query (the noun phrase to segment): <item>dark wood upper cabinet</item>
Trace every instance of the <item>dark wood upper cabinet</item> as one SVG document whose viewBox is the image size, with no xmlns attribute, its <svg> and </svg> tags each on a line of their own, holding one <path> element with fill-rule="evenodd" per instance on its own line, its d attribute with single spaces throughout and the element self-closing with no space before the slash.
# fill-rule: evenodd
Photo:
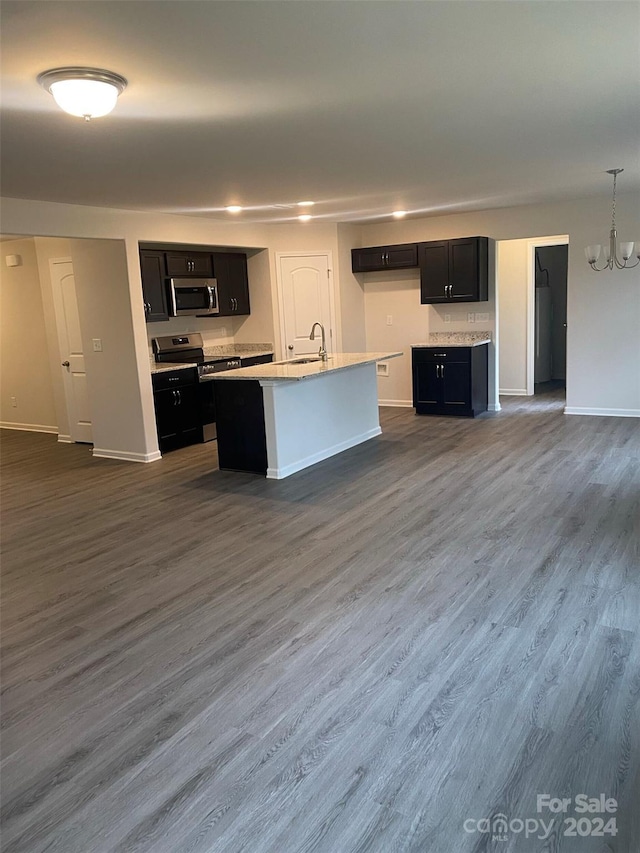
<svg viewBox="0 0 640 853">
<path fill-rule="evenodd" d="M 145 316 L 147 322 L 155 322 L 169 319 L 169 278 L 216 278 L 220 311 L 218 316 L 250 315 L 250 305 L 247 262 L 247 255 L 242 252 L 216 252 L 213 246 L 210 251 L 205 251 L 206 247 L 200 246 L 193 253 L 185 245 L 175 249 L 154 243 L 140 245 L 140 256 Z"/>
<path fill-rule="evenodd" d="M 380 271 L 390 269 L 402 269 L 416 267 L 418 263 L 417 243 L 365 248 L 352 249 L 352 272 L 365 272 Z"/>
<path fill-rule="evenodd" d="M 213 273 L 217 282 L 220 316 L 243 315 L 250 315 L 249 288 L 248 284 L 247 261 L 246 255 L 239 253 L 214 252 L 212 256 L 213 262 Z"/>
<path fill-rule="evenodd" d="M 168 311 L 165 270 L 165 260 L 164 253 L 160 251 L 140 250 L 140 258 L 144 305 L 146 322 L 168 321 L 169 317 Z"/>
<path fill-rule="evenodd" d="M 212 259 L 211 254 L 204 252 L 195 252 L 191 253 L 187 252 L 178 251 L 176 252 L 166 252 L 166 272 L 169 277 L 186 277 L 190 276 L 209 277 L 213 277 Z"/>
<path fill-rule="evenodd" d="M 467 302 L 488 301 L 488 237 L 473 237 L 443 241 L 435 241 L 418 244 L 418 256 L 420 272 L 421 303 L 426 304 L 453 302 Z"/>
</svg>

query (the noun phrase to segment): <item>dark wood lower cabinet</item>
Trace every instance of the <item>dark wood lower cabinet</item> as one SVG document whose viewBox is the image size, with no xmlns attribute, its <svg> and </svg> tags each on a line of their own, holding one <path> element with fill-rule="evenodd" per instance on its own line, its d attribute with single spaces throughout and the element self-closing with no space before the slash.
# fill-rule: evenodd
<svg viewBox="0 0 640 853">
<path fill-rule="evenodd" d="M 412 348 L 413 402 L 417 414 L 448 415 L 474 417 L 488 409 L 488 344 L 473 347 L 436 347 Z"/>
<path fill-rule="evenodd" d="M 159 444 L 162 453 L 202 441 L 202 425 L 198 389 L 198 380 L 196 367 L 171 371 L 166 371 L 151 375 L 154 392 L 154 403 Z"/>
<path fill-rule="evenodd" d="M 262 388 L 258 381 L 242 380 L 214 380 L 217 421 L 218 455 L 219 469 L 224 470 L 242 471 L 267 475 L 267 452 L 263 397 Z"/>
</svg>

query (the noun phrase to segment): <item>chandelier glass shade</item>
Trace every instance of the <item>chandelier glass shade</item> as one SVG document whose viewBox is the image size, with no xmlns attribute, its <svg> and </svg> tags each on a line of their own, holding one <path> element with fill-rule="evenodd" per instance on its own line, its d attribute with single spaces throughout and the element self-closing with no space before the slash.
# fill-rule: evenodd
<svg viewBox="0 0 640 853">
<path fill-rule="evenodd" d="M 83 117 L 86 121 L 106 115 L 112 111 L 116 104 L 118 97 L 127 85 L 126 79 L 115 73 L 101 69 L 81 67 L 65 67 L 48 70 L 39 75 L 37 79 L 41 86 L 51 93 L 58 105 L 66 112 L 74 116 Z"/>
<path fill-rule="evenodd" d="M 635 251 L 636 259 L 635 263 L 627 263 L 634 254 L 634 242 L 623 242 L 619 244 L 620 258 L 618 254 L 618 247 L 616 223 L 616 191 L 617 175 L 623 171 L 623 168 L 607 170 L 607 173 L 613 175 L 612 221 L 609 237 L 609 244 L 603 247 L 599 244 L 590 245 L 585 248 L 585 256 L 592 269 L 599 271 L 618 269 L 630 269 L 640 265 L 640 241 L 635 243 Z M 600 267 L 596 264 L 602 252 L 604 256 L 604 264 Z"/>
</svg>

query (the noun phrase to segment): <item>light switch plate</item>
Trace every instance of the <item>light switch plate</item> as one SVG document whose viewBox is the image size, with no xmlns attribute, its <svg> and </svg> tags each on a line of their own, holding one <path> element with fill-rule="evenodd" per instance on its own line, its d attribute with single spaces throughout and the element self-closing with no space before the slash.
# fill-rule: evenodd
<svg viewBox="0 0 640 853">
<path fill-rule="evenodd" d="M 467 315 L 467 322 L 470 323 L 474 323 L 475 321 L 476 316 L 474 312 L 468 312 Z"/>
<path fill-rule="evenodd" d="M 94 338 L 93 340 L 92 338 L 93 351 L 96 352 L 101 352 L 103 351 L 102 344 L 102 340 L 98 338 Z"/>
<path fill-rule="evenodd" d="M 444 316 L 444 322 L 447 323 L 451 323 L 451 314 L 449 313 L 445 313 Z"/>
<path fill-rule="evenodd" d="M 489 312 L 476 312 L 475 317 L 475 323 L 489 323 Z"/>
</svg>

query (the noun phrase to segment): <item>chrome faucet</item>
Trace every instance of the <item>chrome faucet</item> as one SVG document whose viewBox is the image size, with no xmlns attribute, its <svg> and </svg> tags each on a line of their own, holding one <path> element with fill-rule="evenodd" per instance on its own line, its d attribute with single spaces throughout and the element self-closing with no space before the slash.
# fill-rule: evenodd
<svg viewBox="0 0 640 853">
<path fill-rule="evenodd" d="M 325 336 L 325 331 L 324 327 L 320 322 L 315 322 L 312 327 L 309 338 L 311 341 L 315 340 L 315 330 L 316 326 L 319 326 L 321 333 L 321 346 L 318 353 L 320 357 L 323 362 L 327 361 L 328 358 L 326 349 Z"/>
</svg>

